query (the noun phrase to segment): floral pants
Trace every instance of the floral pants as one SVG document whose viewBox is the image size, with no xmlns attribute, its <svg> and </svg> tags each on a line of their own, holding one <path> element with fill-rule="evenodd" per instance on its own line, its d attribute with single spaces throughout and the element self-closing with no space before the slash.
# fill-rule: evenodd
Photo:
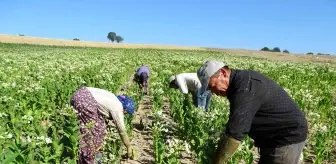
<svg viewBox="0 0 336 164">
<path fill-rule="evenodd" d="M 94 98 L 87 88 L 83 87 L 75 92 L 71 98 L 71 105 L 76 109 L 77 113 L 77 118 L 80 124 L 80 133 L 85 135 L 80 138 L 80 151 L 79 164 L 95 164 L 95 157 L 96 153 L 99 153 L 98 149 L 103 145 L 104 138 L 106 134 L 106 124 L 103 115 L 100 114 L 98 110 L 99 106 Z"/>
</svg>

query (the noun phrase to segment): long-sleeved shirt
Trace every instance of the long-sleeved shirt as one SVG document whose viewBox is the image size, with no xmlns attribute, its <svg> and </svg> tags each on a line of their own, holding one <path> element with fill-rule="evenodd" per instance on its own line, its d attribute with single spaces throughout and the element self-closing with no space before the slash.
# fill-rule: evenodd
<svg viewBox="0 0 336 164">
<path fill-rule="evenodd" d="M 104 115 L 109 118 L 112 117 L 113 120 L 118 129 L 120 134 L 126 134 L 126 130 L 125 126 L 124 121 L 123 107 L 122 104 L 116 96 L 112 93 L 102 89 L 90 87 L 87 87 L 90 92 L 93 96 L 97 102 L 99 106 L 99 111 Z"/>
<path fill-rule="evenodd" d="M 190 91 L 194 92 L 201 87 L 201 84 L 198 78 L 197 73 L 182 73 L 177 75 L 176 76 L 176 83 L 180 89 L 183 94 L 188 94 L 189 90 Z"/>
<path fill-rule="evenodd" d="M 229 87 L 227 91 L 227 97 L 230 103 L 230 114 L 226 129 L 226 134 L 238 140 L 242 140 L 244 134 L 248 134 L 254 140 L 257 147 L 274 147 L 297 143 L 306 140 L 308 131 L 307 125 L 307 121 L 304 114 L 296 103 L 281 86 L 269 78 L 255 71 L 249 70 L 232 70 L 229 82 Z"/>
<path fill-rule="evenodd" d="M 138 68 L 136 74 L 137 76 L 141 76 L 139 75 L 144 72 L 147 73 L 148 77 L 150 74 L 150 70 L 148 66 L 142 66 Z"/>
</svg>

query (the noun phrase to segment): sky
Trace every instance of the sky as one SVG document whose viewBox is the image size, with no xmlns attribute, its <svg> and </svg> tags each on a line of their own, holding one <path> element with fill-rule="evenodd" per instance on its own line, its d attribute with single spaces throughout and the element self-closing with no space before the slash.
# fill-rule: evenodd
<svg viewBox="0 0 336 164">
<path fill-rule="evenodd" d="M 0 13 L 1 17 L 0 34 L 11 34 L 15 35 L 22 34 L 29 36 L 65 39 L 79 38 L 80 40 L 108 42 L 107 37 L 108 32 L 115 32 L 124 38 L 124 43 L 151 44 L 162 44 L 188 46 L 195 46 L 225 48 L 237 48 L 258 50 L 266 46 L 271 48 L 278 47 L 282 50 L 287 48 L 290 52 L 299 53 L 308 53 L 306 52 L 336 54 L 336 0 L 216 0 L 142 0 L 59 0 L 0 0 Z"/>
</svg>

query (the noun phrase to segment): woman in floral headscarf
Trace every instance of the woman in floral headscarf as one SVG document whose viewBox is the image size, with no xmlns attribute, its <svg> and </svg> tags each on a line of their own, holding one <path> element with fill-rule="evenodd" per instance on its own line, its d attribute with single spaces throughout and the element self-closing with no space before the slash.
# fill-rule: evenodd
<svg viewBox="0 0 336 164">
<path fill-rule="evenodd" d="M 126 130 L 124 123 L 124 114 L 128 113 L 129 114 L 133 115 L 135 108 L 135 102 L 130 98 L 126 96 L 116 96 L 112 93 L 108 91 L 102 89 L 89 87 L 82 87 L 73 94 L 71 98 L 71 105 L 76 109 L 77 113 L 77 117 L 80 123 L 80 132 L 85 135 L 80 138 L 80 156 L 79 163 L 84 164 L 92 164 L 96 162 L 95 155 L 101 155 L 100 149 L 103 145 L 104 138 L 106 134 L 105 130 L 107 126 L 104 119 L 112 119 L 117 127 L 121 138 L 127 149 L 127 157 L 133 158 L 132 149 Z"/>
</svg>

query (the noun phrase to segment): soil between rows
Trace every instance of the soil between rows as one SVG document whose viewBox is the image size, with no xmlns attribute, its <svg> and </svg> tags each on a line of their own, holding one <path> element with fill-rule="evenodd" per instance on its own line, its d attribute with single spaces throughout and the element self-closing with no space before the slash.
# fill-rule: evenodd
<svg viewBox="0 0 336 164">
<path fill-rule="evenodd" d="M 153 119 L 152 115 L 153 107 L 153 101 L 152 103 L 153 98 L 150 92 L 148 95 L 144 95 L 139 103 L 138 108 L 135 113 L 132 123 L 133 125 L 133 129 L 131 141 L 131 145 L 135 150 L 135 160 L 127 159 L 123 159 L 119 162 L 122 164 L 151 164 L 155 163 L 154 160 L 154 151 L 152 130 L 151 128 Z M 164 133 L 164 137 L 165 141 L 170 139 L 179 138 L 175 135 L 176 129 L 176 122 L 173 121 L 169 113 L 170 109 L 169 99 L 165 97 L 164 99 L 162 116 L 164 121 L 168 126 L 169 131 L 166 133 Z M 190 164 L 195 163 L 191 155 L 183 151 L 179 159 L 180 159 L 181 164 Z M 133 74 L 124 86 L 120 90 L 119 94 L 125 94 L 128 87 L 132 84 L 133 80 Z M 126 152 L 125 148 L 123 148 L 124 155 Z"/>
</svg>

